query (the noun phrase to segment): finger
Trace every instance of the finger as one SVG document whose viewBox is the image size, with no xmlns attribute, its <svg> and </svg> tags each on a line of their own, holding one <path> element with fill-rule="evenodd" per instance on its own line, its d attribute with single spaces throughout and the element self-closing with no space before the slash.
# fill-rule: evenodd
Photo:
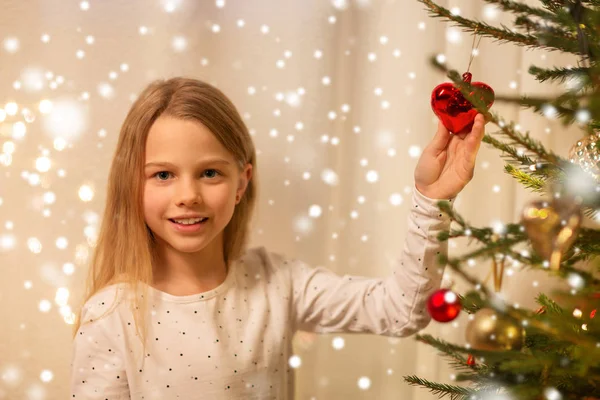
<svg viewBox="0 0 600 400">
<path fill-rule="evenodd" d="M 482 114 L 478 114 L 475 119 L 472 130 L 467 139 L 468 148 L 474 158 L 480 146 L 482 140 L 485 134 L 485 126 L 486 122 L 484 117 Z"/>
<path fill-rule="evenodd" d="M 445 149 L 450 137 L 450 133 L 439 119 L 437 131 L 435 135 L 430 143 L 427 147 L 436 153 L 438 153 Z"/>
<path fill-rule="evenodd" d="M 485 126 L 489 121 L 486 120 L 484 115 L 480 113 L 476 116 L 474 124 L 474 129 L 476 129 L 477 133 L 480 138 L 484 138 L 483 137 L 485 133 Z"/>
</svg>

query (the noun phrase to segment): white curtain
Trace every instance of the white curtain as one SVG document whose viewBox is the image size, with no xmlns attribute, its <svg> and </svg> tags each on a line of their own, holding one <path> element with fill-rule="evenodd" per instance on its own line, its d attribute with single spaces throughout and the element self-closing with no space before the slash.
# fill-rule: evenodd
<svg viewBox="0 0 600 400">
<path fill-rule="evenodd" d="M 437 123 L 429 104 L 431 90 L 447 78 L 428 65 L 430 55 L 444 54 L 450 66 L 464 73 L 471 53 L 472 36 L 428 16 L 417 0 L 226 0 L 223 7 L 215 0 L 126 0 L 75 2 L 56 0 L 3 0 L 0 9 L 0 108 L 14 101 L 21 109 L 0 123 L 0 142 L 4 145 L 0 166 L 0 299 L 2 322 L 0 333 L 0 399 L 67 399 L 71 342 L 68 306 L 79 299 L 91 249 L 88 241 L 102 213 L 108 169 L 121 124 L 135 95 L 152 79 L 186 75 L 208 81 L 223 90 L 237 106 L 253 134 L 258 151 L 260 197 L 252 242 L 337 272 L 376 277 L 391 273 L 391 261 L 400 254 L 406 231 L 414 169 L 421 151 L 433 136 Z M 297 370 L 297 399 L 437 399 L 423 388 L 411 388 L 401 377 L 415 374 L 434 381 L 452 383 L 452 371 L 432 348 L 417 343 L 414 338 L 394 339 L 363 335 L 316 335 L 301 333 L 295 338 L 295 348 L 303 363 Z M 532 197 L 505 174 L 499 152 L 483 143 L 479 154 L 474 179 L 456 200 L 456 210 L 475 226 L 488 226 L 499 221 L 515 222 L 525 201 Z M 474 79 L 489 83 L 498 94 L 547 93 L 552 90 L 533 81 L 526 72 L 530 64 L 549 66 L 566 61 L 558 56 L 483 40 L 471 67 Z M 518 111 L 517 107 L 497 104 L 493 107 L 563 157 L 579 134 L 566 131 L 555 122 Z M 515 272 L 505 279 L 504 290 L 515 302 L 532 306 L 534 293 L 550 284 L 542 277 Z M 440 1 L 464 16 L 510 25 L 510 20 L 477 0 Z M 465 316 L 451 324 L 430 323 L 425 332 L 459 344 L 464 343 Z M 451 241 L 450 252 L 454 257 L 467 249 L 466 240 Z M 53 101 L 53 113 L 44 116 L 37 107 L 44 98 Z M 478 263 L 469 271 L 483 279 L 489 270 L 488 263 Z M 36 118 L 32 123 L 25 121 L 21 110 L 28 107 Z M 321 217 L 310 217 L 309 210 L 315 205 L 321 208 Z M 459 292 L 469 288 L 449 274 Z"/>
</svg>

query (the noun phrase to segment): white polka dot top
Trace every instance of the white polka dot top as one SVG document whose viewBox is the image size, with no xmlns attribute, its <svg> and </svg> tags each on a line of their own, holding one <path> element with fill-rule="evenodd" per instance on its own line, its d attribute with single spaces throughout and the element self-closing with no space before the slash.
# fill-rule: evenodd
<svg viewBox="0 0 600 400">
<path fill-rule="evenodd" d="M 444 268 L 438 266 L 437 255 L 447 255 L 447 242 L 437 242 L 436 234 L 449 228 L 450 218 L 435 207 L 436 200 L 427 198 L 414 187 L 412 208 L 408 220 L 408 230 L 402 252 L 391 275 L 385 278 L 370 278 L 336 274 L 323 267 L 311 267 L 300 261 L 286 258 L 261 247 L 248 250 L 243 257 L 232 265 L 224 282 L 213 290 L 190 296 L 174 296 L 150 287 L 147 348 L 144 353 L 137 335 L 127 296 L 118 296 L 129 293 L 124 284 L 109 286 L 95 295 L 84 305 L 81 326 L 74 341 L 71 371 L 71 398 L 113 400 L 190 399 L 293 399 L 293 371 L 288 360 L 292 355 L 292 337 L 297 330 L 319 333 L 351 332 L 403 337 L 413 334 L 427 325 L 430 320 L 426 307 L 428 296 L 440 287 Z M 97 319 L 116 302 L 113 312 Z"/>
</svg>

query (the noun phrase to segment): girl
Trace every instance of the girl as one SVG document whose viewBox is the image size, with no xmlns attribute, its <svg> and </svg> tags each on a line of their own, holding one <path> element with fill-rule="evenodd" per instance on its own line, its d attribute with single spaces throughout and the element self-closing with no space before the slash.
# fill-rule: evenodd
<svg viewBox="0 0 600 400">
<path fill-rule="evenodd" d="M 451 136 L 440 122 L 435 138 L 424 150 L 416 168 L 412 207 L 404 249 L 392 275 L 385 279 L 338 276 L 325 268 L 312 268 L 298 260 L 291 260 L 262 248 L 245 249 L 249 223 L 257 194 L 255 149 L 247 129 L 233 104 L 221 91 L 199 80 L 175 78 L 150 84 L 133 105 L 122 126 L 109 177 L 106 206 L 96 248 L 89 271 L 86 296 L 74 330 L 71 389 L 73 399 L 291 399 L 293 395 L 293 374 L 288 366 L 293 335 L 298 329 L 320 333 L 355 332 L 404 337 L 423 329 L 431 319 L 425 309 L 428 296 L 440 286 L 443 268 L 436 268 L 436 255 L 447 253 L 447 243 L 436 242 L 437 232 L 448 229 L 451 221 L 435 207 L 436 198 L 452 201 L 472 178 L 475 160 L 484 132 L 484 117 L 478 114 L 471 133 Z"/>
</svg>

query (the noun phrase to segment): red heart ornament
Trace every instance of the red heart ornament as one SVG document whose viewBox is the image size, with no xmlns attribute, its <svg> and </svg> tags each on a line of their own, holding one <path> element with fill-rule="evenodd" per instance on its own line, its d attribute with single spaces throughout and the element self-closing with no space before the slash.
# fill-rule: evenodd
<svg viewBox="0 0 600 400">
<path fill-rule="evenodd" d="M 431 105 L 434 112 L 449 131 L 453 133 L 470 132 L 476 116 L 478 112 L 472 105 L 452 83 L 447 82 L 436 86 L 431 95 Z M 471 84 L 474 88 L 470 95 L 478 95 L 481 100 L 486 104 L 486 111 L 491 107 L 494 101 L 494 90 L 488 85 L 481 82 L 475 82 Z M 462 75 L 464 82 L 471 83 L 472 74 L 467 72 Z"/>
</svg>

